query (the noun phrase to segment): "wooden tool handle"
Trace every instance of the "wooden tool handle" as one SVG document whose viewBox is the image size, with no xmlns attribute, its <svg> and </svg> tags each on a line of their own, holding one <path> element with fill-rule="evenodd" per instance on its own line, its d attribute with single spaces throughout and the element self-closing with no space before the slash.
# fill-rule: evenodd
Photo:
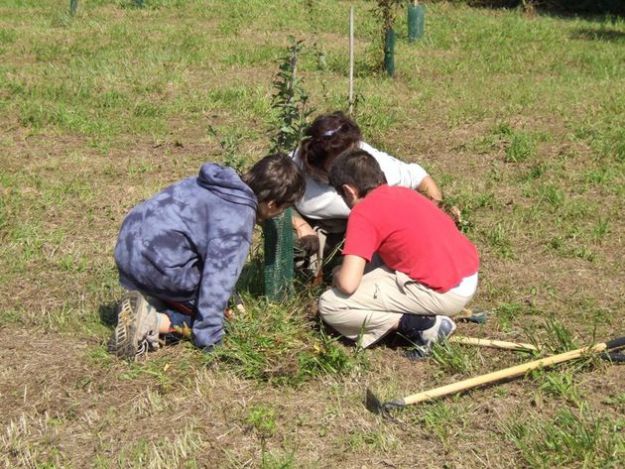
<svg viewBox="0 0 625 469">
<path fill-rule="evenodd" d="M 427 401 L 436 398 L 463 391 L 486 384 L 495 382 L 503 379 L 516 377 L 536 369 L 545 367 L 575 359 L 590 353 L 597 353 L 602 352 L 607 349 L 607 343 L 601 343 L 592 346 L 579 349 L 540 359 L 501 370 L 484 375 L 468 379 L 408 396 L 401 400 L 400 403 L 406 405 Z M 617 339 L 609 343 L 620 345 L 625 339 Z"/>
<path fill-rule="evenodd" d="M 523 351 L 536 351 L 539 349 L 532 344 L 511 342 L 497 340 L 478 338 L 459 336 L 453 336 L 448 339 L 449 342 L 467 345 L 471 345 L 501 349 Z"/>
<path fill-rule="evenodd" d="M 454 316 L 454 319 L 467 319 L 471 317 L 472 317 L 473 313 L 472 309 L 464 308 L 461 311 L 461 312 Z"/>
</svg>

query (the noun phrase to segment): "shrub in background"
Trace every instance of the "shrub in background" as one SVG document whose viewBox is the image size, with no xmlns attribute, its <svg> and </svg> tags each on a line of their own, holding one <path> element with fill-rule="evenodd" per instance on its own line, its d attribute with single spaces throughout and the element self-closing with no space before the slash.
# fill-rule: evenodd
<svg viewBox="0 0 625 469">
<path fill-rule="evenodd" d="M 451 3 L 460 3 L 478 7 L 499 8 L 514 8 L 531 4 L 539 10 L 561 13 L 602 14 L 606 14 L 625 15 L 625 3 L 621 0 L 521 0 L 451 0 Z M 435 2 L 440 0 L 432 0 Z"/>
</svg>

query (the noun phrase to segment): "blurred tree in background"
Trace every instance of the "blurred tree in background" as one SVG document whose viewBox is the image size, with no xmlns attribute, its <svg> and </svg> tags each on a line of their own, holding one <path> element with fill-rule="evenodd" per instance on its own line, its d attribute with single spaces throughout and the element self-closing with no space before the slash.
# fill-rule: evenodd
<svg viewBox="0 0 625 469">
<path fill-rule="evenodd" d="M 454 3 L 464 3 L 473 6 L 496 8 L 514 8 L 530 4 L 538 10 L 557 13 L 603 14 L 625 15 L 625 0 L 450 0 Z"/>
</svg>

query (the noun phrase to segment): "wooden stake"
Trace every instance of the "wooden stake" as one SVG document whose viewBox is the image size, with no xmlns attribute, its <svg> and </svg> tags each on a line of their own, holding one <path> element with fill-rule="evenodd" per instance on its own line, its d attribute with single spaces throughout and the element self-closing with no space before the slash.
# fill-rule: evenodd
<svg viewBox="0 0 625 469">
<path fill-rule="evenodd" d="M 352 5 L 350 8 L 349 23 L 349 96 L 348 100 L 349 104 L 349 115 L 351 116 L 353 113 L 354 100 L 353 91 L 353 83 L 354 61 L 354 8 Z"/>
</svg>

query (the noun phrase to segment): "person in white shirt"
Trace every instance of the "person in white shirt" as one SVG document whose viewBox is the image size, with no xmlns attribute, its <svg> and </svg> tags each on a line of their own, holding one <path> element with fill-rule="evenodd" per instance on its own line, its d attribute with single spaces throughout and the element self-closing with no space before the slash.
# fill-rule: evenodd
<svg viewBox="0 0 625 469">
<path fill-rule="evenodd" d="M 296 262 L 298 266 L 310 269 L 318 275 L 321 270 L 323 258 L 333 251 L 343 239 L 350 210 L 342 198 L 328 182 L 329 167 L 339 154 L 351 149 L 360 148 L 374 157 L 380 166 L 386 177 L 388 185 L 408 187 L 418 191 L 440 206 L 443 198 L 441 190 L 425 169 L 418 164 L 404 162 L 365 143 L 358 125 L 341 111 L 319 115 L 304 132 L 304 137 L 297 148 L 291 155 L 294 161 L 303 171 L 306 182 L 305 194 L 295 206 L 297 213 L 293 213 L 292 224 L 297 236 L 296 244 L 298 251 Z M 453 206 L 450 213 L 457 222 L 460 218 L 460 211 Z"/>
</svg>

